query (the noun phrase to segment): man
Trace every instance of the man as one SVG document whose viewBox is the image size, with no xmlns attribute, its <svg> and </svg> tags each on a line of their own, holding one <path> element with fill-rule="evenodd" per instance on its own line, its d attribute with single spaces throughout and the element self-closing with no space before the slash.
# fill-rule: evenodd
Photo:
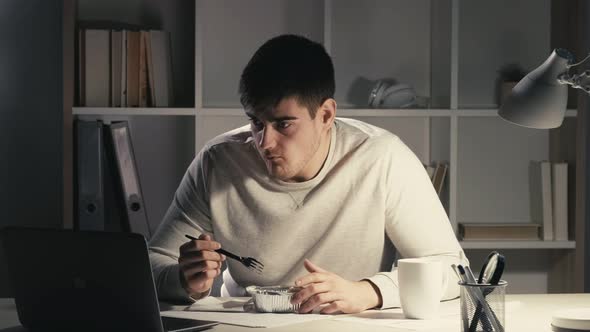
<svg viewBox="0 0 590 332">
<path fill-rule="evenodd" d="M 255 257 L 264 263 L 264 271 L 259 274 L 232 260 L 226 260 L 228 269 L 223 274 L 222 296 L 245 296 L 244 287 L 251 285 L 295 285 L 305 287 L 293 297 L 293 303 L 301 303 L 300 312 L 310 312 L 317 308 L 323 313 L 354 313 L 368 309 L 400 306 L 396 269 L 392 267 L 396 249 L 404 257 L 428 257 L 444 262 L 445 299 L 458 296 L 457 280 L 449 265 L 467 262 L 455 237 L 445 212 L 420 161 L 396 136 L 384 130 L 359 121 L 336 118 L 334 71 L 331 59 L 321 45 L 299 36 L 284 35 L 269 40 L 258 49 L 242 73 L 239 91 L 250 125 L 228 132 L 208 142 L 190 166 L 160 227 L 150 243 L 150 255 L 159 294 L 162 299 L 198 299 L 207 296 L 225 258 L 213 250 L 220 247 L 243 256 Z M 200 235 L 197 241 L 186 241 L 185 234 Z"/>
</svg>

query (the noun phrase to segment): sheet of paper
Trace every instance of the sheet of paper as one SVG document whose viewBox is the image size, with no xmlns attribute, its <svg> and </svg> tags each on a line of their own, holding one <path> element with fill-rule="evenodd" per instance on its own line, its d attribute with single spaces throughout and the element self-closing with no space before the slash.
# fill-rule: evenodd
<svg viewBox="0 0 590 332">
<path fill-rule="evenodd" d="M 249 297 L 213 297 L 209 296 L 194 303 L 185 310 L 190 311 L 206 311 L 229 312 L 243 312 L 248 311 L 249 306 L 251 298 Z"/>
<path fill-rule="evenodd" d="M 460 303 L 459 298 L 451 301 L 442 302 L 440 308 L 439 317 L 435 319 L 424 320 L 406 319 L 401 308 L 397 308 L 384 310 L 371 310 L 358 314 L 333 318 L 337 320 L 372 325 L 388 326 L 397 328 L 401 328 L 416 331 L 439 330 L 460 330 L 460 311 L 459 307 Z M 517 301 L 507 301 L 505 309 L 506 313 L 516 311 L 521 306 L 521 302 Z"/>
<path fill-rule="evenodd" d="M 336 320 L 373 325 L 387 326 L 412 330 L 422 331 L 426 330 L 446 328 L 452 329 L 456 326 L 459 331 L 459 299 L 456 300 L 442 302 L 439 310 L 439 318 L 435 319 L 425 320 L 406 319 L 401 308 L 397 308 L 382 310 L 371 310 L 357 314 L 333 318 Z"/>
<path fill-rule="evenodd" d="M 273 313 L 229 312 L 184 311 L 165 311 L 161 312 L 162 316 L 192 319 L 218 321 L 223 324 L 237 325 L 249 327 L 266 328 L 282 326 L 317 320 L 328 319 L 335 317 L 330 315 L 310 314 L 279 314 Z"/>
</svg>

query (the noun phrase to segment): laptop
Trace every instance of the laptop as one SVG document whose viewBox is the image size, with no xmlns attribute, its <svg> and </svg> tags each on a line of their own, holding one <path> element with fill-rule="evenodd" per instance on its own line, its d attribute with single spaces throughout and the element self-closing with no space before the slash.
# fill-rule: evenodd
<svg viewBox="0 0 590 332">
<path fill-rule="evenodd" d="M 197 331 L 213 327 L 217 322 L 165 317 L 161 316 L 145 238 L 138 234 L 131 233 L 87 231 L 56 230 L 14 227 L 9 227 L 0 231 L 19 319 L 23 326 L 33 331 L 141 331 L 160 332 Z"/>
</svg>

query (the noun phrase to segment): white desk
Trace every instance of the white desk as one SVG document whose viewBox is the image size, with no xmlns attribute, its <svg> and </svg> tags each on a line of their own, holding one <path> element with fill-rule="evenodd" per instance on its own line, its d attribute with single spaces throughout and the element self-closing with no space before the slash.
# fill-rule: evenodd
<svg viewBox="0 0 590 332">
<path fill-rule="evenodd" d="M 559 309 L 577 307 L 590 307 L 590 294 L 542 294 L 540 295 L 507 295 L 506 301 L 520 301 L 521 305 L 515 311 L 506 313 L 506 331 L 526 331 L 547 332 L 551 331 L 550 323 L 553 312 Z M 311 332 L 315 331 L 330 332 L 364 331 L 379 332 L 409 331 L 388 327 L 345 322 L 334 320 L 322 320 L 270 329 L 257 329 L 226 325 L 219 325 L 208 331 L 234 332 L 232 331 L 276 331 L 289 332 L 302 331 Z M 12 332 L 25 331 L 19 324 L 13 299 L 0 299 L 0 332 Z"/>
</svg>

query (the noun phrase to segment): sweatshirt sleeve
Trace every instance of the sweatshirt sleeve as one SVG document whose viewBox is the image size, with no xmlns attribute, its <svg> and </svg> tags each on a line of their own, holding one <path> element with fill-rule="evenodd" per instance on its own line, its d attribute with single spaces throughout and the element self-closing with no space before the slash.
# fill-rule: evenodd
<svg viewBox="0 0 590 332">
<path fill-rule="evenodd" d="M 159 299 L 171 301 L 190 301 L 197 300 L 190 297 L 182 286 L 180 280 L 180 274 L 178 262 L 179 254 L 179 246 L 188 241 L 184 234 L 188 234 L 197 237 L 202 233 L 212 234 L 207 183 L 208 163 L 205 149 L 192 162 L 184 176 L 176 192 L 172 203 L 157 230 L 149 242 L 149 256 Z"/>
<path fill-rule="evenodd" d="M 385 232 L 396 248 L 401 258 L 423 258 L 442 261 L 443 267 L 443 284 L 444 290 L 441 300 L 453 299 L 459 296 L 458 278 L 452 270 L 451 264 L 460 264 L 469 265 L 468 261 L 456 238 L 445 210 L 422 164 L 415 155 L 399 138 L 395 138 L 394 143 L 387 161 L 384 166 L 387 203 Z M 390 272 L 381 272 L 367 279 L 375 285 L 381 293 L 383 309 L 400 306 L 398 277 L 397 269 L 395 265 Z"/>
</svg>

